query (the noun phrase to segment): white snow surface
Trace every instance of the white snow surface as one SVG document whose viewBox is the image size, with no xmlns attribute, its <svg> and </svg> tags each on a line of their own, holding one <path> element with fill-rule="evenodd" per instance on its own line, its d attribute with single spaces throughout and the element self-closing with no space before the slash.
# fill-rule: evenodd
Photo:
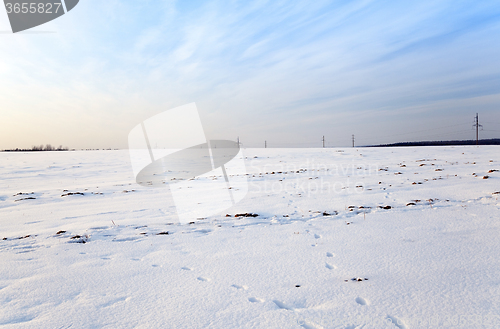
<svg viewBox="0 0 500 329">
<path fill-rule="evenodd" d="M 476 147 L 443 147 L 320 149 L 244 149 L 247 179 L 250 191 L 243 200 L 223 213 L 179 225 L 168 189 L 142 187 L 135 183 L 127 150 L 103 151 L 0 153 L 0 328 L 426 328 L 500 328 L 500 170 L 500 149 L 497 145 Z M 209 184 L 213 178 L 203 177 L 191 181 L 198 184 Z M 254 213 L 257 217 L 233 217 L 240 213 Z"/>
</svg>

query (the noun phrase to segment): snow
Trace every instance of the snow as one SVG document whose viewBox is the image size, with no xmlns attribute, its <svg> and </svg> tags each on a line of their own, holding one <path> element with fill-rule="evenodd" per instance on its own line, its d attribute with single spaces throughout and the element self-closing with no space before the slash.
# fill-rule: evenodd
<svg viewBox="0 0 500 329">
<path fill-rule="evenodd" d="M 201 219 L 193 219 L 194 224 L 180 226 L 169 189 L 144 187 L 135 183 L 127 151 L 42 152 L 38 153 L 0 153 L 0 327 L 21 328 L 402 328 L 500 328 L 500 228 L 499 213 L 500 171 L 500 148 L 493 146 L 469 147 L 362 148 L 354 149 L 243 149 L 247 177 L 249 192 L 241 202 L 219 214 Z M 201 177 L 191 182 L 200 187 L 211 183 L 211 177 Z M 255 217 L 233 217 L 245 213 L 259 214 Z"/>
</svg>

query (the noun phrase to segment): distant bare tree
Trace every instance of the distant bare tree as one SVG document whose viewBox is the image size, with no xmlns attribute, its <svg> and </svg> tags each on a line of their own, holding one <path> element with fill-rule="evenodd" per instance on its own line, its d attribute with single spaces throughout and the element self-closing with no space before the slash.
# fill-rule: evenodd
<svg viewBox="0 0 500 329">
<path fill-rule="evenodd" d="M 40 151 L 69 151 L 69 147 L 64 147 L 61 145 L 57 148 L 54 147 L 49 144 L 45 144 L 47 145 L 32 146 L 31 149 L 22 149 L 18 148 L 14 149 L 6 149 L 2 151 L 9 152 L 21 152 Z"/>
</svg>

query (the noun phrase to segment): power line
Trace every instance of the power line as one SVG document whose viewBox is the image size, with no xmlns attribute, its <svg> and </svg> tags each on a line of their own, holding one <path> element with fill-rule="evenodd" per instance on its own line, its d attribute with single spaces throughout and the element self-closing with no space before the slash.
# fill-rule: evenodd
<svg viewBox="0 0 500 329">
<path fill-rule="evenodd" d="M 435 134 L 427 135 L 423 136 L 421 139 L 433 137 L 440 136 L 445 136 L 450 135 L 463 133 L 472 131 L 470 130 L 472 129 L 468 129 L 466 130 L 457 131 L 446 133 Z"/>
<path fill-rule="evenodd" d="M 438 134 L 426 135 L 426 137 L 439 136 L 444 136 L 449 135 L 462 133 L 466 132 L 470 132 L 472 130 L 468 129 L 466 130 L 457 131 L 453 132 L 445 133 Z"/>
<path fill-rule="evenodd" d="M 376 136 L 379 138 L 389 137 L 405 135 L 412 134 L 416 133 L 429 131 L 436 130 L 440 130 L 446 128 L 455 127 L 459 126 L 468 125 L 468 123 L 463 123 L 465 124 L 460 124 L 447 126 L 436 128 L 427 129 L 423 130 L 416 131 L 403 133 L 395 134 L 380 136 Z M 373 136 L 370 136 L 370 138 L 373 138 Z"/>
<path fill-rule="evenodd" d="M 317 141 L 315 142 L 290 142 L 276 143 L 279 145 L 317 145 Z"/>
<path fill-rule="evenodd" d="M 458 127 L 471 124 L 465 123 L 461 123 L 463 124 L 458 124 L 428 129 L 409 132 L 388 135 L 380 136 L 373 136 L 373 135 L 365 137 L 361 136 L 361 141 L 366 140 L 372 141 L 375 137 L 378 139 L 386 139 L 393 137 L 432 131 L 439 130 L 452 127 Z M 317 142 L 312 141 L 310 142 L 291 142 L 277 143 L 274 147 L 283 147 L 288 145 L 298 147 L 302 146 L 303 147 L 313 146 L 317 145 Z M 453 131 L 452 132 L 424 135 L 419 139 L 432 138 L 442 136 L 446 136 L 455 134 L 459 134 L 472 131 L 468 128 L 467 130 Z M 476 113 L 475 122 L 472 128 L 476 127 L 476 143 L 478 143 L 479 138 L 478 133 L 479 127 L 484 127 L 479 124 L 478 115 Z M 330 147 L 334 147 L 334 144 L 327 143 L 324 134 L 321 139 L 323 148 Z M 356 143 L 355 135 L 352 135 L 352 146 L 355 147 Z M 495 132 L 500 132 L 500 130 L 481 129 L 482 131 Z M 267 148 L 267 140 L 264 140 L 264 147 Z M 241 143 L 238 136 L 237 142 L 240 147 Z M 359 135 L 358 137 L 358 145 L 359 143 Z M 494 122 L 487 122 L 490 123 L 496 123 Z M 366 145 L 362 143 L 361 145 Z"/>
</svg>

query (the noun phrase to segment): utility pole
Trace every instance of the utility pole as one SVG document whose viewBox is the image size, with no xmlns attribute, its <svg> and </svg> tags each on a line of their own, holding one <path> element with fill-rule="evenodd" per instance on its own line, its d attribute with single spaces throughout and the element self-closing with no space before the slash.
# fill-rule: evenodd
<svg viewBox="0 0 500 329">
<path fill-rule="evenodd" d="M 323 147 L 324 149 L 325 147 L 325 137 L 324 135 L 322 139 Z"/>
<path fill-rule="evenodd" d="M 237 138 L 237 142 L 238 148 L 240 148 L 240 144 L 239 135 Z"/>
<path fill-rule="evenodd" d="M 352 138 L 352 146 L 354 149 L 355 145 L 355 137 L 353 133 Z"/>
<path fill-rule="evenodd" d="M 267 148 L 267 141 L 265 141 L 265 148 Z"/>
<path fill-rule="evenodd" d="M 479 127 L 481 127 L 483 126 L 479 124 L 478 117 L 478 113 L 476 113 L 475 120 L 475 122 L 473 126 L 474 127 L 476 128 L 476 145 L 478 145 L 478 133 Z"/>
</svg>

